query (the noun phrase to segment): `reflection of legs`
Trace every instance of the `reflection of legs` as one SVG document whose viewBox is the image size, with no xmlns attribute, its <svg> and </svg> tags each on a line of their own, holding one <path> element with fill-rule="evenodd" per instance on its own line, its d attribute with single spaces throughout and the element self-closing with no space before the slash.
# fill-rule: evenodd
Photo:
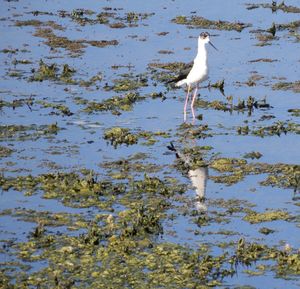
<svg viewBox="0 0 300 289">
<path fill-rule="evenodd" d="M 194 120 L 195 118 L 194 107 L 193 109 L 194 105 L 194 104 L 197 94 L 198 88 L 198 84 L 197 84 L 195 89 L 191 104 L 191 108 L 193 117 Z"/>
<path fill-rule="evenodd" d="M 184 110 L 184 121 L 186 121 L 186 113 L 187 105 L 189 97 L 190 89 L 190 85 L 188 85 L 188 90 L 185 101 Z"/>
</svg>

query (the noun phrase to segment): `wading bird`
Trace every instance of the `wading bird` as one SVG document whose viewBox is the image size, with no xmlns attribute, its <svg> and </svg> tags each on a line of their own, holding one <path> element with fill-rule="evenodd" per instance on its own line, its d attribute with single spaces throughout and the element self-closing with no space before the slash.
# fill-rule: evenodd
<svg viewBox="0 0 300 289">
<path fill-rule="evenodd" d="M 208 68 L 207 53 L 206 44 L 210 44 L 213 48 L 217 50 L 217 49 L 210 41 L 210 35 L 206 32 L 202 32 L 198 38 L 198 51 L 193 63 L 193 65 L 190 71 L 184 70 L 186 71 L 181 72 L 179 76 L 173 81 L 177 81 L 175 85 L 178 86 L 187 85 L 188 90 L 187 93 L 184 106 L 184 121 L 186 121 L 186 111 L 188 103 L 190 92 L 193 85 L 195 88 L 191 103 L 191 107 L 193 119 L 195 119 L 194 107 L 194 103 L 196 98 L 200 83 L 208 79 Z"/>
</svg>

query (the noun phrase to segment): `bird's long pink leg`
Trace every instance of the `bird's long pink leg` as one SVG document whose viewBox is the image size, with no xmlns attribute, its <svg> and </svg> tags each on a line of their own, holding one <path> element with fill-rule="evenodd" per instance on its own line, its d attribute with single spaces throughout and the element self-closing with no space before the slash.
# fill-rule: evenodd
<svg viewBox="0 0 300 289">
<path fill-rule="evenodd" d="M 190 85 L 188 85 L 188 90 L 185 101 L 184 110 L 184 121 L 186 121 L 186 111 L 189 97 L 190 89 Z"/>
<path fill-rule="evenodd" d="M 194 92 L 191 104 L 191 109 L 193 117 L 193 119 L 195 119 L 194 104 L 197 94 L 198 88 L 198 84 L 197 84 Z"/>
</svg>

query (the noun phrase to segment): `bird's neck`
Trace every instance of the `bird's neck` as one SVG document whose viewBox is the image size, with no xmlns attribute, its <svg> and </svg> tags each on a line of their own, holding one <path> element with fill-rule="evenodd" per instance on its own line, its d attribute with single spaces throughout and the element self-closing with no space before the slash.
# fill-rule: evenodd
<svg viewBox="0 0 300 289">
<path fill-rule="evenodd" d="M 207 52 L 205 46 L 205 44 L 201 43 L 199 43 L 198 46 L 198 50 L 197 55 L 195 59 L 195 61 L 200 62 L 200 61 L 206 63 L 207 63 Z"/>
</svg>

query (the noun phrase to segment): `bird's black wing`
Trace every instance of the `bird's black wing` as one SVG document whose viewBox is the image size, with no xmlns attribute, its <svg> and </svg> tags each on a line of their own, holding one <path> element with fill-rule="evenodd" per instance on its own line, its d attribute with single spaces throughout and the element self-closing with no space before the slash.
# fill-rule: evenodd
<svg viewBox="0 0 300 289">
<path fill-rule="evenodd" d="M 193 62 L 189 62 L 191 63 L 187 63 L 183 69 L 179 71 L 179 73 L 172 79 L 166 82 L 167 83 L 175 83 L 186 78 L 192 68 L 193 64 Z"/>
</svg>

